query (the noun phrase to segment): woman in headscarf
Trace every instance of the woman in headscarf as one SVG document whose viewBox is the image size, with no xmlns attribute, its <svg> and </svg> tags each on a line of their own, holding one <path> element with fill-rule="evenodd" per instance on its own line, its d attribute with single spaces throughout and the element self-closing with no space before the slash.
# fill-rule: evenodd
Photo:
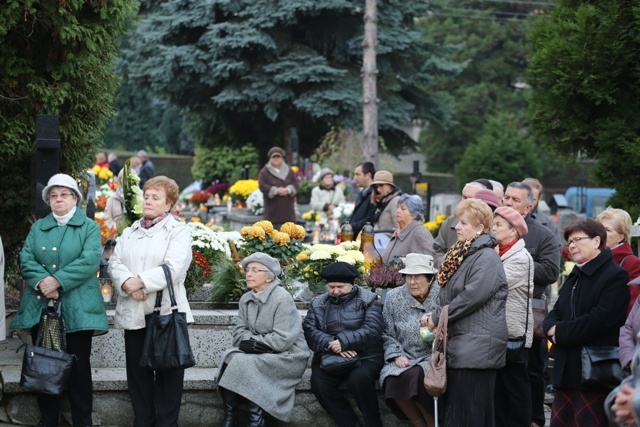
<svg viewBox="0 0 640 427">
<path fill-rule="evenodd" d="M 301 319 L 291 294 L 279 286 L 281 269 L 279 261 L 266 254 L 257 252 L 243 259 L 241 263 L 249 290 L 240 298 L 237 323 L 232 332 L 233 346 L 224 353 L 221 359 L 218 381 L 218 389 L 223 399 L 225 415 L 222 427 L 232 427 L 238 425 L 238 403 L 246 399 L 249 417 L 244 426 L 260 427 L 265 425 L 264 411 L 285 423 L 291 420 L 294 404 L 296 387 L 301 380 L 307 365 L 310 354 L 302 332 Z M 269 347 L 273 352 L 258 354 L 244 353 L 239 347 L 243 340 L 254 340 Z"/>
<path fill-rule="evenodd" d="M 92 425 L 92 381 L 90 361 L 92 338 L 95 333 L 106 333 L 109 326 L 97 276 L 102 251 L 100 229 L 78 206 L 82 199 L 76 180 L 67 174 L 55 174 L 48 182 L 42 193 L 43 200 L 51 207 L 51 213 L 33 224 L 20 255 L 22 275 L 26 282 L 19 309 L 11 325 L 11 329 L 30 329 L 34 343 L 38 334 L 43 305 L 52 305 L 53 301 L 59 301 L 65 326 L 67 353 L 74 354 L 77 358 L 72 368 L 67 390 L 71 406 L 72 424 L 76 427 Z M 38 393 L 37 402 L 41 415 L 38 427 L 57 427 L 60 413 L 59 397 Z"/>
</svg>

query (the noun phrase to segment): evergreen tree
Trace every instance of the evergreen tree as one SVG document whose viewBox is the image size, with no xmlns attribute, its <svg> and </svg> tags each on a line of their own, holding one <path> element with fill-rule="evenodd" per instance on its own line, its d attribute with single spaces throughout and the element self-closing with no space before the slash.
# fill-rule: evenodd
<svg viewBox="0 0 640 427">
<path fill-rule="evenodd" d="M 73 174 L 93 164 L 94 152 L 103 144 L 100 135 L 107 119 L 112 113 L 112 98 L 118 81 L 111 68 L 116 55 L 118 37 L 127 27 L 135 11 L 135 0 L 86 1 L 82 0 L 51 1 L 33 0 L 6 0 L 0 8 L 0 141 L 0 185 L 3 190 L 3 201 L 0 212 L 5 249 L 12 251 L 22 242 L 27 233 L 32 191 L 29 174 L 31 157 L 35 141 L 35 115 L 40 114 L 56 114 L 60 116 L 60 132 L 61 144 L 60 157 L 61 171 Z"/>
<path fill-rule="evenodd" d="M 466 68 L 459 75 L 439 80 L 437 88 L 450 94 L 453 101 L 455 125 L 443 126 L 437 122 L 431 123 L 423 138 L 426 147 L 428 168 L 432 171 L 451 173 L 462 157 L 467 146 L 475 142 L 490 117 L 500 112 L 506 111 L 525 116 L 527 106 L 523 88 L 524 74 L 529 52 L 526 36 L 530 23 L 531 6 L 518 2 L 492 2 L 453 0 L 433 2 L 437 12 L 420 21 L 425 40 L 433 44 L 458 47 L 453 60 L 466 63 Z"/>
<path fill-rule="evenodd" d="M 575 155 L 579 154 L 596 159 L 597 163 L 593 171 L 594 177 L 602 186 L 613 187 L 617 190 L 611 203 L 627 210 L 635 217 L 640 213 L 640 187 L 638 183 L 640 176 L 637 166 L 640 162 L 640 117 L 637 108 L 640 97 L 640 8 L 636 2 L 625 0 L 596 0 L 588 2 L 561 0 L 548 16 L 537 20 L 531 38 L 534 52 L 528 74 L 528 81 L 533 88 L 530 105 L 531 123 L 538 135 L 550 146 L 561 152 Z"/>
<path fill-rule="evenodd" d="M 211 0 L 167 0 L 148 6 L 138 27 L 132 49 L 131 77 L 140 85 L 151 88 L 158 97 L 165 97 L 184 112 L 185 125 L 197 144 L 203 147 L 254 145 L 260 150 L 262 159 L 270 146 L 287 140 L 290 128 L 298 128 L 301 154 L 309 155 L 330 126 L 335 125 L 360 129 L 362 120 L 360 75 L 363 31 L 361 2 L 352 0 L 311 1 L 307 0 L 284 0 L 271 2 Z M 378 41 L 378 94 L 380 99 L 379 124 L 387 149 L 397 153 L 411 143 L 395 126 L 418 119 L 445 123 L 449 114 L 444 96 L 430 90 L 429 86 L 437 73 L 449 72 L 454 68 L 440 57 L 441 53 L 420 42 L 420 34 L 415 27 L 415 19 L 427 13 L 427 3 L 396 0 L 381 0 L 379 4 Z"/>
</svg>

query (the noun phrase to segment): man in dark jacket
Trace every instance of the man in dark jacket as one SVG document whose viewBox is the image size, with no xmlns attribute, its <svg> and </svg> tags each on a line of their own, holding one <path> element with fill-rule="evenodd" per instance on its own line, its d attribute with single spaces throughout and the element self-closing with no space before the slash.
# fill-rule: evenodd
<svg viewBox="0 0 640 427">
<path fill-rule="evenodd" d="M 338 386 L 345 380 L 347 387 L 354 396 L 364 418 L 364 426 L 382 427 L 375 385 L 383 364 L 384 352 L 382 344 L 382 336 L 384 325 L 381 306 L 375 294 L 354 284 L 359 273 L 356 268 L 345 262 L 334 262 L 323 269 L 320 276 L 327 281 L 328 292 L 314 298 L 303 323 L 303 329 L 308 346 L 314 353 L 312 364 L 311 389 L 320 404 L 334 420 L 338 426 L 350 426 L 359 425 L 358 417 Z M 337 374 L 330 374 L 321 367 L 323 355 L 338 354 L 346 358 L 359 357 L 360 364 L 349 371 Z"/>
<path fill-rule="evenodd" d="M 507 187 L 503 201 L 503 205 L 513 208 L 523 216 L 528 227 L 528 233 L 523 237 L 526 249 L 530 252 L 534 262 L 534 290 L 533 295 L 534 301 L 542 299 L 547 286 L 557 281 L 560 270 L 561 248 L 558 240 L 550 230 L 533 219 L 530 214 L 534 204 L 534 197 L 532 188 L 528 184 L 521 182 L 512 182 Z M 545 425 L 544 404 L 544 395 L 546 386 L 544 377 L 545 361 L 547 357 L 546 339 L 534 338 L 532 346 L 529 352 L 528 370 L 531 387 L 532 401 L 532 424 L 541 427 Z"/>
<path fill-rule="evenodd" d="M 153 164 L 149 158 L 147 152 L 143 150 L 140 150 L 137 155 L 142 163 L 139 175 L 140 179 L 139 185 L 142 189 L 146 181 L 155 176 L 155 169 Z"/>
<path fill-rule="evenodd" d="M 357 165 L 354 172 L 354 179 L 357 185 L 362 189 L 357 198 L 351 218 L 350 223 L 354 232 L 354 239 L 360 232 L 367 221 L 373 225 L 375 221 L 375 212 L 376 208 L 371 201 L 371 194 L 372 190 L 370 186 L 373 181 L 375 173 L 375 166 L 370 162 L 364 162 Z"/>
</svg>

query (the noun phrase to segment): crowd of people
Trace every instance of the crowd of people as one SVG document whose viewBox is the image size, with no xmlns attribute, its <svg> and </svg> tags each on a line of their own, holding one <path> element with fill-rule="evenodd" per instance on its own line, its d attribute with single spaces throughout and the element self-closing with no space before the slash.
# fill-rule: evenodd
<svg viewBox="0 0 640 427">
<path fill-rule="evenodd" d="M 554 392 L 550 426 L 608 426 L 610 420 L 628 426 L 640 419 L 640 380 L 640 350 L 636 350 L 640 328 L 639 263 L 630 246 L 631 218 L 625 210 L 608 208 L 595 219 L 578 219 L 559 234 L 555 223 L 536 208 L 543 191 L 540 182 L 530 177 L 504 186 L 495 181 L 480 178 L 466 184 L 453 216 L 444 221 L 435 240 L 424 226 L 424 208 L 420 196 L 403 194 L 389 171 L 377 171 L 368 161 L 355 166 L 354 181 L 361 187 L 350 222 L 356 236 L 367 222 L 390 237 L 383 255 L 384 263 L 400 263 L 405 283 L 389 291 L 383 305 L 376 294 L 359 285 L 362 273 L 347 262 L 332 262 L 319 273 L 326 283 L 326 292 L 313 298 L 302 321 L 291 294 L 280 286 L 281 263 L 267 254 L 258 251 L 240 261 L 248 291 L 240 298 L 236 325 L 232 331 L 232 345 L 220 358 L 217 383 L 224 410 L 223 426 L 265 426 L 269 417 L 288 423 L 293 417 L 295 391 L 311 359 L 311 390 L 320 405 L 338 426 L 382 426 L 377 386 L 382 390 L 383 402 L 395 416 L 413 425 L 541 427 L 546 423 L 544 399 L 549 380 Z M 178 424 L 185 369 L 149 370 L 139 365 L 146 331 L 145 316 L 153 311 L 157 293 L 168 287 L 162 264 L 169 266 L 178 309 L 193 323 L 184 281 L 192 256 L 188 227 L 170 214 L 180 195 L 177 183 L 166 176 L 156 176 L 146 152 L 138 152 L 143 199 L 142 217 L 122 232 L 109 263 L 109 274 L 119 295 L 114 322 L 124 333 L 127 382 L 136 426 L 174 426 Z M 83 197 L 74 178 L 59 173 L 50 179 L 41 196 L 53 212 L 34 223 L 19 257 L 27 286 L 11 328 L 28 329 L 36 339 L 42 311 L 55 310 L 57 301 L 64 303 L 67 351 L 77 356 L 67 390 L 74 426 L 92 426 L 91 349 L 92 336 L 108 331 L 107 319 L 95 273 L 101 258 L 100 228 L 77 208 Z M 265 197 L 265 217 L 277 225 L 295 219 L 296 179 L 280 147 L 272 147 L 259 174 L 259 186 Z M 423 386 L 432 352 L 433 336 L 445 306 L 448 316 L 447 389 L 443 400 L 434 401 Z M 584 379 L 584 352 L 594 347 L 619 348 L 620 368 L 630 377 L 619 388 Z M 346 197 L 335 185 L 333 170 L 322 169 L 310 203 L 327 218 Z M 541 326 L 534 321 L 533 306 L 546 305 L 549 285 L 559 280 L 562 245 L 575 263 Z M 39 426 L 57 427 L 61 408 L 57 397 L 38 393 Z M 553 379 L 546 378 L 550 342 L 554 360 Z M 161 303 L 161 314 L 172 311 L 167 292 Z M 111 166 L 118 158 L 96 157 L 97 164 Z M 358 412 L 351 404 L 342 383 L 355 400 Z"/>
</svg>

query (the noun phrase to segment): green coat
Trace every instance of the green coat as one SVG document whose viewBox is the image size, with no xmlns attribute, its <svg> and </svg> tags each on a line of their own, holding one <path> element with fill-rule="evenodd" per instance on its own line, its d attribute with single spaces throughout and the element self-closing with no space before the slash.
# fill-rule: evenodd
<svg viewBox="0 0 640 427">
<path fill-rule="evenodd" d="M 59 290 L 66 330 L 69 333 L 85 330 L 107 331 L 108 321 L 97 277 L 102 250 L 99 226 L 87 217 L 84 211 L 78 208 L 66 226 L 58 226 L 52 213 L 33 224 L 20 255 L 22 275 L 26 282 L 19 309 L 11 325 L 11 329 L 28 329 L 39 323 L 45 297 L 34 288 L 38 282 L 49 275 L 54 277 L 62 284 Z"/>
</svg>

